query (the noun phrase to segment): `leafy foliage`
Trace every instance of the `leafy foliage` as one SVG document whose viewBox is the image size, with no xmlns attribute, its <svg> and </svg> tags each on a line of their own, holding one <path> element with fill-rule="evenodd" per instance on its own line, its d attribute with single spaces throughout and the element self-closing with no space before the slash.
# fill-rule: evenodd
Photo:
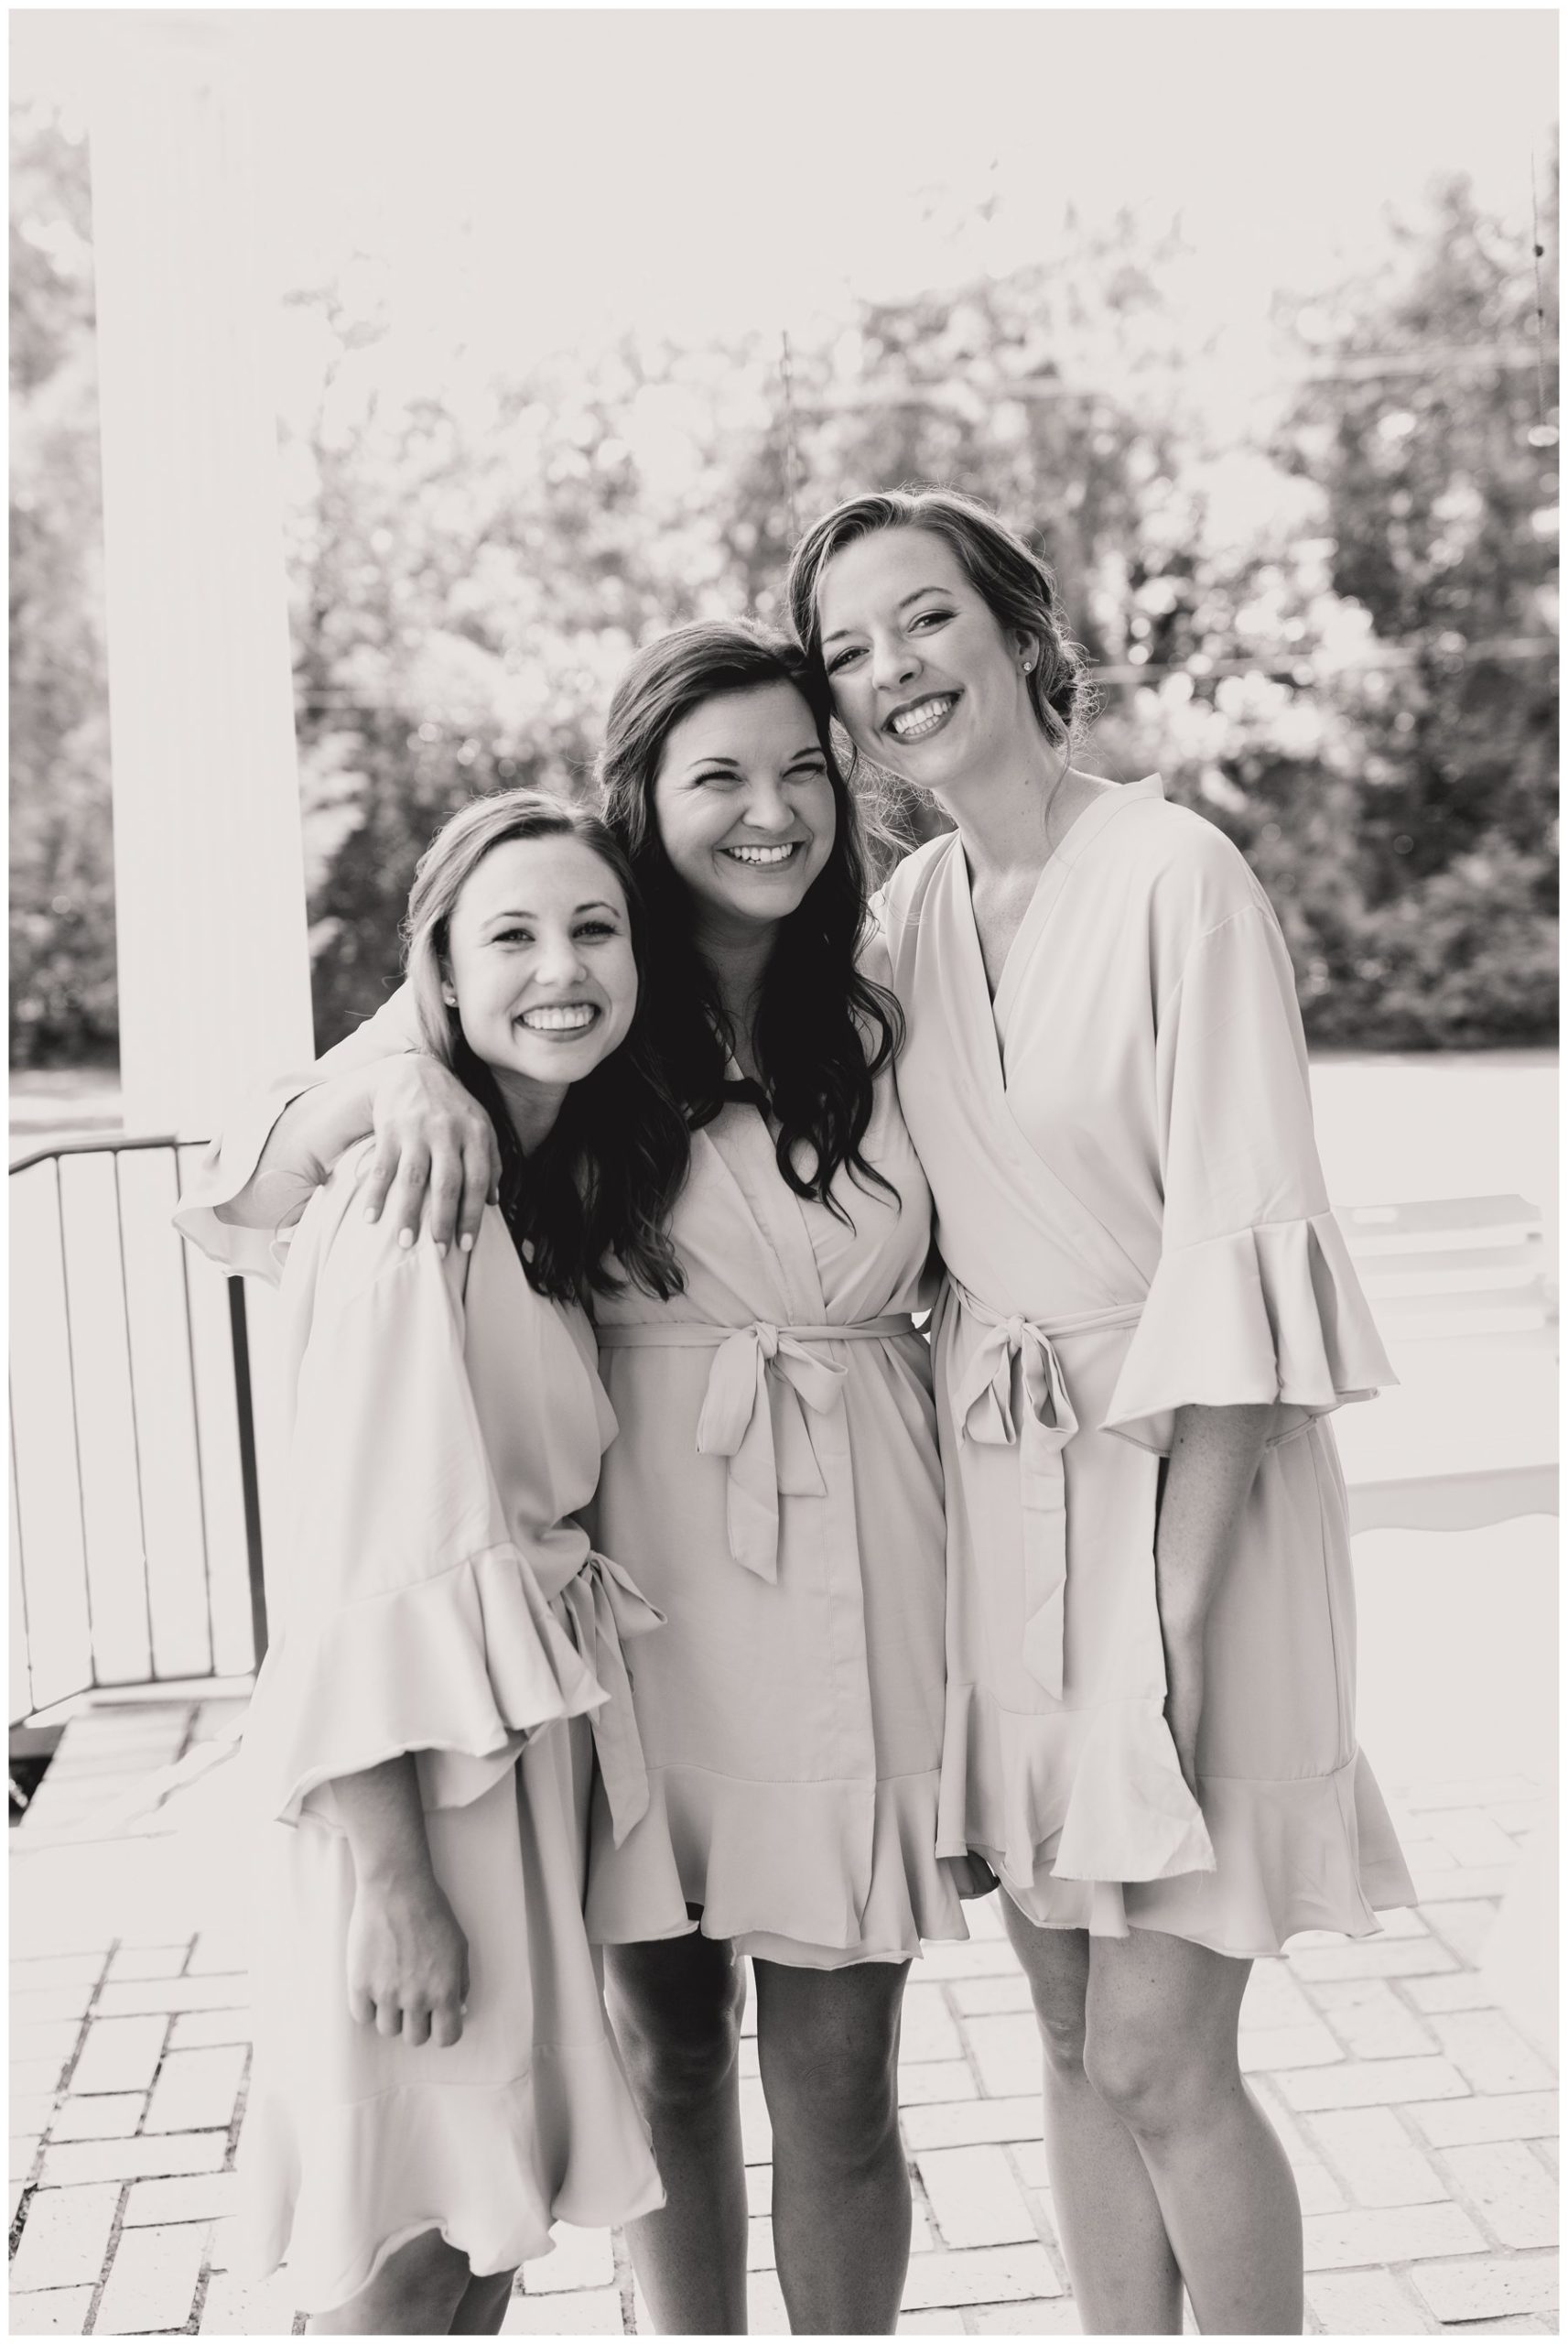
<svg viewBox="0 0 1568 2344">
<path fill-rule="evenodd" d="M 11 258 L 12 495 L 10 519 L 10 806 L 13 908 L 10 955 L 12 1063 L 89 1062 L 113 1055 L 116 1040 L 114 886 L 103 626 L 96 383 L 93 359 L 90 216 L 85 155 L 48 116 L 23 111 L 14 126 Z"/>
<path fill-rule="evenodd" d="M 990 499 L 1047 553 L 1105 685 L 1086 761 L 1119 776 L 1150 770 L 1237 839 L 1280 907 L 1314 1038 L 1407 1047 L 1538 1039 L 1552 1026 L 1555 884 L 1555 407 L 1541 411 L 1530 262 L 1454 183 L 1379 268 L 1276 321 L 1292 392 L 1244 409 L 1185 339 L 1179 244 L 1150 244 L 1131 223 L 1070 233 L 1049 261 L 946 295 L 867 304 L 850 327 L 788 353 L 762 335 L 719 350 L 634 343 L 486 381 L 457 353 L 431 388 L 402 388 L 396 328 L 362 273 L 297 294 L 287 313 L 310 398 L 284 422 L 290 581 L 318 1037 L 325 1045 L 374 1007 L 396 974 L 395 932 L 416 859 L 441 814 L 470 793 L 524 781 L 584 793 L 610 685 L 634 645 L 680 618 L 746 610 L 773 620 L 795 528 L 849 490 L 910 480 L 955 481 Z M 96 505 L 89 228 L 81 151 L 43 119 L 19 124 L 13 290 L 14 1052 L 36 1059 L 102 1049 L 113 1039 L 113 928 Z M 903 828 L 925 836 L 939 817 L 909 804 Z"/>
</svg>

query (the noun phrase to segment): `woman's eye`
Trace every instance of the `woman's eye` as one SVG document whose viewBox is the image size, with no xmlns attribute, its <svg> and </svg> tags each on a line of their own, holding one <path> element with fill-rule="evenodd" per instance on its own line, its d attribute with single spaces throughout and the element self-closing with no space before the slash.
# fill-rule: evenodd
<svg viewBox="0 0 1568 2344">
<path fill-rule="evenodd" d="M 491 940 L 494 943 L 527 943 L 533 940 L 532 931 L 521 927 L 512 927 L 504 930 L 495 932 Z"/>
<path fill-rule="evenodd" d="M 916 613 L 910 623 L 912 628 L 919 626 L 944 623 L 954 615 L 951 612 L 938 609 L 932 609 Z"/>
<path fill-rule="evenodd" d="M 619 931 L 608 921 L 593 921 L 582 924 L 575 932 L 577 936 L 594 941 L 614 937 Z"/>
<path fill-rule="evenodd" d="M 827 670 L 828 674 L 837 674 L 846 667 L 850 661 L 862 656 L 861 648 L 856 646 L 850 646 L 836 655 L 828 663 Z"/>
</svg>

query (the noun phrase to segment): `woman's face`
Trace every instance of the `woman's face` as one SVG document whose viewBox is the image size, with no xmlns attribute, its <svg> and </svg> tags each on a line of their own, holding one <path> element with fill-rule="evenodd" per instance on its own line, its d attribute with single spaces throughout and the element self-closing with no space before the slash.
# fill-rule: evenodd
<svg viewBox="0 0 1568 2344">
<path fill-rule="evenodd" d="M 1039 740 L 1022 662 L 1039 646 L 1006 634 L 944 537 L 919 527 L 901 526 L 858 539 L 832 556 L 824 568 L 817 589 L 822 656 L 831 685 L 836 713 L 861 754 L 918 786 L 936 792 L 1017 748 L 1021 730 Z"/>
<path fill-rule="evenodd" d="M 810 711 L 794 685 L 782 681 L 715 696 L 675 724 L 665 741 L 654 788 L 654 813 L 668 859 L 692 896 L 699 933 L 742 935 L 779 923 L 795 910 L 829 860 L 836 836 L 837 807 L 827 762 Z"/>
<path fill-rule="evenodd" d="M 465 882 L 449 915 L 445 988 L 449 1004 L 457 1007 L 465 1039 L 503 1085 L 554 1097 L 589 1072 L 624 1040 L 634 1016 L 639 989 L 627 905 L 617 876 L 582 840 L 566 834 L 503 841 L 490 852 Z"/>
</svg>

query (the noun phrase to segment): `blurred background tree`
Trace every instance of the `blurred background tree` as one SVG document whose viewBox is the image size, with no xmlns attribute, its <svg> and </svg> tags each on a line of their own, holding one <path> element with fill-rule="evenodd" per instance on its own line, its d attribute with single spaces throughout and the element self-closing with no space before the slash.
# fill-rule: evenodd
<svg viewBox="0 0 1568 2344">
<path fill-rule="evenodd" d="M 773 620 L 795 531 L 836 497 L 864 485 L 948 480 L 987 497 L 1050 558 L 1101 681 L 1102 712 L 1082 758 L 1119 779 L 1150 770 L 1236 839 L 1271 891 L 1290 939 L 1310 1036 L 1358 1047 L 1460 1047 L 1547 1038 L 1555 1015 L 1555 349 L 1536 351 L 1533 262 L 1453 181 L 1374 269 L 1304 303 L 1281 299 L 1275 327 L 1282 390 L 1242 393 L 1184 333 L 1181 240 L 1069 223 L 1050 260 L 939 294 L 871 303 L 811 342 L 761 337 L 694 350 L 646 341 L 539 363 L 515 380 L 484 377 L 467 353 L 409 351 L 369 263 L 294 296 L 287 311 L 298 396 L 281 425 L 318 1040 L 326 1045 L 374 1008 L 396 977 L 396 927 L 416 857 L 443 812 L 471 793 L 524 781 L 584 795 L 609 689 L 633 646 L 678 619 L 744 610 Z M 56 1063 L 113 1048 L 113 907 L 98 559 L 89 212 L 81 147 L 38 112 L 17 119 L 13 272 L 13 1058 Z M 1555 178 L 1542 194 L 1542 283 L 1555 283 Z M 913 805 L 905 827 L 924 835 L 941 817 Z"/>
<path fill-rule="evenodd" d="M 116 1052 L 115 948 L 90 202 L 85 147 L 46 108 L 14 109 L 11 233 L 10 815 L 12 891 L 10 977 L 12 1064 L 23 1066 L 112 1061 Z"/>
</svg>

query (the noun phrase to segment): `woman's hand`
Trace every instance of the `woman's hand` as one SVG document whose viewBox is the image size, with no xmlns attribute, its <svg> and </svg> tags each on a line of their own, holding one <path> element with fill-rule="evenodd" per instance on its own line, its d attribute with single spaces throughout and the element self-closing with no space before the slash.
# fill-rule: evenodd
<svg viewBox="0 0 1568 2344">
<path fill-rule="evenodd" d="M 448 2047 L 461 2039 L 469 1983 L 468 1943 L 438 1882 L 427 1869 L 408 1874 L 357 1881 L 347 1940 L 347 1984 L 350 2013 L 356 2024 L 373 2025 L 384 2037 L 402 2033 L 409 2045 Z"/>
<path fill-rule="evenodd" d="M 346 1964 L 349 2007 L 353 2020 L 388 2036 L 402 2033 L 414 2045 L 450 2046 L 460 2039 L 469 1980 L 467 1942 L 432 1867 L 415 1756 L 406 1751 L 362 1771 L 337 1778 L 330 1785 L 336 1814 L 348 1838 L 354 1868 L 355 1895 L 348 1932 Z"/>
<path fill-rule="evenodd" d="M 1165 1712 L 1184 1775 L 1195 1798 L 1199 1731 L 1205 1695 L 1205 1639 L 1206 1620 L 1227 1568 L 1241 1518 L 1275 1415 L 1273 1403 L 1217 1405 L 1185 1405 L 1175 1411 L 1173 1442 L 1158 1508 L 1155 1538 L 1156 1598 L 1166 1666 L 1167 1687 Z"/>
<path fill-rule="evenodd" d="M 472 1250 L 485 1204 L 499 1199 L 500 1152 L 491 1117 L 453 1073 L 431 1055 L 407 1052 L 387 1060 L 376 1072 L 373 1109 L 375 1151 L 363 1195 L 366 1219 L 377 1220 L 395 1182 L 401 1243 L 412 1244 L 423 1224 L 443 1255 L 456 1232 L 461 1251 Z"/>
<path fill-rule="evenodd" d="M 1196 1634 L 1167 1635 L 1165 1644 L 1167 1687 L 1165 1714 L 1184 1777 L 1195 1799 L 1198 1797 L 1197 1742 L 1205 1692 L 1204 1639 L 1200 1630 Z"/>
</svg>

